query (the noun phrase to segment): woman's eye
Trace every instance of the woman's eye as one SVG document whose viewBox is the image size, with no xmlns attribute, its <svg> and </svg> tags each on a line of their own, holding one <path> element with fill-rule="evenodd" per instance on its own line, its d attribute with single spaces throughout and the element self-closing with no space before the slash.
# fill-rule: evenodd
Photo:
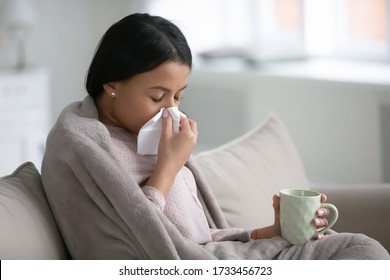
<svg viewBox="0 0 390 280">
<path fill-rule="evenodd" d="M 162 101 L 163 100 L 162 96 L 161 98 L 152 98 L 154 97 L 150 98 L 154 101 L 152 102 L 158 103 Z"/>
<path fill-rule="evenodd" d="M 152 101 L 156 103 L 162 102 L 163 101 L 163 97 L 159 98 L 157 98 L 151 97 Z M 180 102 L 183 98 L 182 96 L 174 96 L 174 98 L 175 100 Z"/>
</svg>

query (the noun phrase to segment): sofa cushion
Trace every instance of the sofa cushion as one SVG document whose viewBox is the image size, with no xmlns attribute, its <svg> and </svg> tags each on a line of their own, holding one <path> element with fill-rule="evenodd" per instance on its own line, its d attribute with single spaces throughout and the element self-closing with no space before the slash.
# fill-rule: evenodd
<svg viewBox="0 0 390 280">
<path fill-rule="evenodd" d="M 212 189 L 230 226 L 251 229 L 272 224 L 274 219 L 274 213 L 272 205 L 272 196 L 284 188 L 308 188 L 308 183 L 301 160 L 285 126 L 275 113 L 270 113 L 261 124 L 243 136 L 213 150 L 202 152 L 194 156 L 197 165 Z"/>
<path fill-rule="evenodd" d="M 63 259 L 68 257 L 66 250 L 48 204 L 43 190 L 39 173 L 33 163 L 27 162 L 18 167 L 11 175 L 0 178 L 0 259 Z"/>
</svg>

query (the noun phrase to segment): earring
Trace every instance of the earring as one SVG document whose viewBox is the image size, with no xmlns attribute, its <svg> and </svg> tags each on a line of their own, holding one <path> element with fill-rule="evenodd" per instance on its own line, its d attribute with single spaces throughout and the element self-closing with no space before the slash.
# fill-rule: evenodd
<svg viewBox="0 0 390 280">
<path fill-rule="evenodd" d="M 111 92 L 111 96 L 115 97 L 116 96 L 115 92 Z"/>
</svg>

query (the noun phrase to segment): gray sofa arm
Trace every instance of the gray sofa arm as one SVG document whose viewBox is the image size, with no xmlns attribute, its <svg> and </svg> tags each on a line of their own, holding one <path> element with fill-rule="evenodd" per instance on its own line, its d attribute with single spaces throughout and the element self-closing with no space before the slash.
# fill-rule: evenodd
<svg viewBox="0 0 390 280">
<path fill-rule="evenodd" d="M 339 218 L 333 229 L 339 232 L 347 232 L 362 233 L 377 240 L 390 252 L 390 184 L 361 184 L 357 185 L 312 185 L 312 189 L 316 190 L 327 195 L 329 202 L 335 204 L 339 211 Z"/>
</svg>

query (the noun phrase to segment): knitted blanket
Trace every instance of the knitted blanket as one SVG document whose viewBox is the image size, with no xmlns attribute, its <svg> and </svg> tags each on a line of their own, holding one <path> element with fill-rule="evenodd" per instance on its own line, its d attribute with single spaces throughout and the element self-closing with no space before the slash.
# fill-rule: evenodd
<svg viewBox="0 0 390 280">
<path fill-rule="evenodd" d="M 98 119 L 98 113 L 93 100 L 88 96 L 82 101 L 73 103 L 64 109 L 48 136 L 45 153 L 41 169 L 43 186 L 55 218 L 71 257 L 75 259 L 278 259 L 315 259 L 348 258 L 353 259 L 388 258 L 387 252 L 375 241 L 363 235 L 351 234 L 331 234 L 319 241 L 309 241 L 306 245 L 292 246 L 280 237 L 263 240 L 251 240 L 246 242 L 233 240 L 209 243 L 205 245 L 199 245 L 183 237 L 176 228 L 155 205 L 147 199 L 136 182 L 125 170 L 116 157 L 108 130 Z M 202 203 L 211 228 L 227 228 L 228 225 L 210 189 L 193 161 L 189 160 L 186 165 L 193 172 L 199 191 L 199 198 Z"/>
</svg>

